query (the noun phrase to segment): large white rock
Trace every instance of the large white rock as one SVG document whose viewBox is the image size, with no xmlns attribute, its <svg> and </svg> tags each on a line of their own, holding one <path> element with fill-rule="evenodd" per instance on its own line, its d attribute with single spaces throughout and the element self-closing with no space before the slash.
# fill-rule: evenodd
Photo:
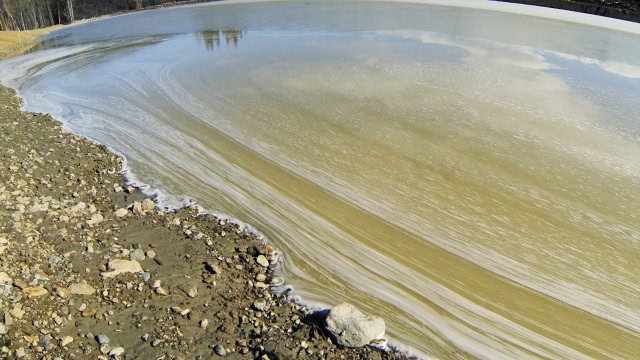
<svg viewBox="0 0 640 360">
<path fill-rule="evenodd" d="M 116 260 L 111 260 L 108 264 L 108 269 L 111 271 L 101 273 L 101 276 L 108 278 L 116 276 L 120 274 L 127 273 L 140 273 L 144 271 L 138 261 L 132 260 L 114 259 Z"/>
<path fill-rule="evenodd" d="M 361 312 L 352 305 L 347 303 L 343 303 L 330 309 L 326 322 L 325 327 L 335 338 L 340 345 L 348 347 L 361 347 L 367 345 L 372 341 L 383 336 L 385 331 L 385 322 L 380 318 L 366 315 Z"/>
</svg>

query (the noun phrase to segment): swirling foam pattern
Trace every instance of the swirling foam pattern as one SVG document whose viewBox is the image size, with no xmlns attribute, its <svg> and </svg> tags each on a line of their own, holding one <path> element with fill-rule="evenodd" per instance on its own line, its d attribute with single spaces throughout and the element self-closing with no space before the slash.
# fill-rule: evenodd
<svg viewBox="0 0 640 360">
<path fill-rule="evenodd" d="M 281 270 L 293 295 L 321 307 L 347 301 L 386 320 L 391 341 L 423 357 L 501 359 L 631 359 L 640 357 L 640 40 L 637 34 L 570 22 L 457 6 L 372 2 L 287 2 L 279 3 L 227 3 L 150 11 L 66 28 L 50 35 L 33 53 L 0 64 L 0 79 L 20 91 L 29 110 L 48 112 L 62 119 L 70 130 L 104 143 L 127 157 L 131 175 L 163 193 L 166 206 L 185 193 L 198 200 L 203 207 L 242 220 L 265 234 L 285 255 Z M 501 4 L 482 5 L 500 10 Z"/>
</svg>

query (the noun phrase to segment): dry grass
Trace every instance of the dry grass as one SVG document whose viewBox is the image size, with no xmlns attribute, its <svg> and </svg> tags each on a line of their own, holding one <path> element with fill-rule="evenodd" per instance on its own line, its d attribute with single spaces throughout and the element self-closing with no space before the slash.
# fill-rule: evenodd
<svg viewBox="0 0 640 360">
<path fill-rule="evenodd" d="M 0 60 L 8 58 L 22 54 L 30 48 L 34 43 L 35 39 L 61 27 L 60 25 L 28 31 L 0 31 Z"/>
</svg>

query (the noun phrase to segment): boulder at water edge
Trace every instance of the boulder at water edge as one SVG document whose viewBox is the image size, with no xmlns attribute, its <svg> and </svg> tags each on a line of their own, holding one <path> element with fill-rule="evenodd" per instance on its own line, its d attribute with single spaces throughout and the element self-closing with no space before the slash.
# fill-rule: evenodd
<svg viewBox="0 0 640 360">
<path fill-rule="evenodd" d="M 347 303 L 343 303 L 330 309 L 329 313 L 326 319 L 325 328 L 335 339 L 339 345 L 350 347 L 361 347 L 370 343 L 371 341 L 384 335 L 385 329 L 385 323 L 381 318 L 365 315 L 352 305 Z"/>
</svg>

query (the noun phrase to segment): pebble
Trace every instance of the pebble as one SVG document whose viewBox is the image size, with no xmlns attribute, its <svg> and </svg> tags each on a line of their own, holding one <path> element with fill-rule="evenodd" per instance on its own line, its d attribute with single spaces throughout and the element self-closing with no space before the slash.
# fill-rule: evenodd
<svg viewBox="0 0 640 360">
<path fill-rule="evenodd" d="M 73 337 L 69 336 L 66 336 L 61 339 L 60 344 L 61 347 L 65 347 L 66 346 L 74 341 Z"/>
<path fill-rule="evenodd" d="M 30 298 L 39 297 L 44 295 L 48 293 L 48 291 L 42 287 L 38 286 L 39 287 L 30 287 L 23 289 L 24 294 L 28 297 Z"/>
<path fill-rule="evenodd" d="M 194 298 L 197 296 L 198 292 L 198 290 L 196 286 L 190 286 L 185 292 L 190 298 Z"/>
<path fill-rule="evenodd" d="M 143 211 L 151 211 L 155 209 L 155 205 L 154 201 L 149 198 L 148 198 L 143 201 L 141 206 Z"/>
<path fill-rule="evenodd" d="M 200 327 L 204 329 L 208 326 L 208 320 L 206 319 L 204 319 L 200 321 Z"/>
<path fill-rule="evenodd" d="M 225 356 L 226 356 L 226 351 L 222 345 L 218 344 L 219 345 L 215 345 L 214 350 L 215 354 L 222 357 Z"/>
<path fill-rule="evenodd" d="M 151 276 L 149 272 L 143 272 L 141 275 L 141 277 L 144 282 L 148 282 L 150 280 Z"/>
<path fill-rule="evenodd" d="M 263 311 L 266 309 L 267 305 L 266 300 L 264 299 L 258 299 L 253 303 L 253 307 L 257 310 L 259 311 Z"/>
<path fill-rule="evenodd" d="M 86 308 L 88 309 L 83 310 L 81 314 L 83 318 L 84 316 L 85 318 L 94 316 L 97 312 L 95 309 L 91 308 Z"/>
<path fill-rule="evenodd" d="M 5 311 L 4 314 L 4 324 L 8 326 L 12 325 L 13 323 L 13 319 L 10 313 L 11 312 Z"/>
<path fill-rule="evenodd" d="M 108 354 L 112 357 L 116 357 L 122 355 L 125 351 L 126 350 L 122 347 L 116 347 L 112 349 L 111 349 Z"/>
<path fill-rule="evenodd" d="M 205 269 L 211 273 L 214 274 L 218 274 L 218 275 L 222 273 L 222 271 L 219 266 L 210 262 L 206 262 L 205 265 Z"/>
<path fill-rule="evenodd" d="M 103 216 L 99 213 L 96 213 L 92 215 L 90 219 L 86 221 L 87 224 L 91 226 L 99 224 L 104 220 Z"/>
<path fill-rule="evenodd" d="M 96 337 L 96 341 L 101 345 L 110 343 L 109 342 L 109 338 L 106 335 L 102 334 L 98 334 Z"/>
<path fill-rule="evenodd" d="M 256 258 L 256 262 L 260 265 L 264 267 L 268 267 L 269 266 L 269 262 L 267 259 L 264 255 L 260 255 Z"/>
<path fill-rule="evenodd" d="M 118 218 L 121 218 L 126 216 L 129 212 L 128 210 L 124 208 L 120 208 L 114 212 L 114 216 Z"/>
<path fill-rule="evenodd" d="M 20 304 L 15 304 L 12 310 L 11 311 L 11 315 L 16 318 L 21 320 L 25 312 Z"/>
<path fill-rule="evenodd" d="M 149 250 L 146 252 L 146 256 L 151 259 L 153 259 L 157 256 L 156 255 L 155 251 L 151 250 Z"/>
<path fill-rule="evenodd" d="M 155 290 L 156 294 L 160 295 L 165 296 L 168 294 L 162 287 L 157 287 Z"/>
<path fill-rule="evenodd" d="M 67 288 L 59 287 L 57 288 L 56 289 L 56 294 L 60 297 L 64 299 L 64 298 L 68 298 L 70 296 L 70 292 Z"/>
<path fill-rule="evenodd" d="M 52 347 L 50 340 L 51 337 L 48 335 L 44 335 L 46 336 L 42 336 L 38 342 L 38 345 L 42 347 L 47 351 L 49 351 Z"/>
<path fill-rule="evenodd" d="M 145 259 L 145 254 L 143 250 L 141 249 L 136 249 L 131 252 L 130 257 L 131 260 L 140 261 L 141 261 Z"/>
<path fill-rule="evenodd" d="M 9 284 L 11 284 L 13 281 L 11 277 L 5 272 L 0 272 L 0 285 Z"/>
<path fill-rule="evenodd" d="M 71 294 L 82 295 L 92 295 L 94 294 L 96 290 L 91 286 L 87 284 L 85 280 L 80 281 L 82 282 L 71 284 L 68 289 Z"/>
<path fill-rule="evenodd" d="M 0 335 L 4 335 L 8 333 L 8 326 L 3 323 L 0 323 Z"/>
</svg>

